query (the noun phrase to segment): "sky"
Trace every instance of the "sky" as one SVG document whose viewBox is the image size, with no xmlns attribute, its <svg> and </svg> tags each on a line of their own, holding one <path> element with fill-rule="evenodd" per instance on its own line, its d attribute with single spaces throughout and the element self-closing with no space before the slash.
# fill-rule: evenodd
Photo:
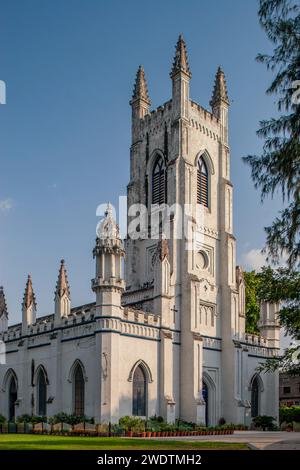
<svg viewBox="0 0 300 470">
<path fill-rule="evenodd" d="M 230 115 L 231 174 L 234 187 L 234 232 L 237 239 L 238 263 L 247 269 L 258 268 L 265 262 L 260 252 L 265 242 L 264 226 L 270 224 L 280 205 L 279 199 L 268 200 L 261 204 L 259 192 L 254 189 L 249 169 L 242 161 L 242 156 L 261 152 L 262 142 L 256 135 L 260 120 L 274 116 L 274 97 L 266 96 L 265 92 L 273 75 L 254 59 L 258 52 L 269 52 L 271 47 L 257 20 L 257 0 L 150 0 L 0 0 L 0 79 L 6 83 L 6 105 L 0 105 L 0 285 L 4 285 L 11 323 L 21 321 L 21 305 L 27 274 L 31 273 L 38 306 L 38 315 L 53 313 L 54 290 L 61 258 L 65 258 L 71 289 L 73 306 L 95 300 L 89 284 L 95 272 L 92 254 L 96 233 L 96 207 L 107 200 L 117 205 L 119 195 L 125 195 L 129 176 L 130 120 L 131 111 L 129 103 L 138 64 L 144 65 L 153 109 L 171 98 L 170 70 L 178 34 L 183 33 L 186 43 L 192 73 L 191 98 L 208 109 L 216 70 L 221 64 L 225 72 L 231 104 Z"/>
</svg>

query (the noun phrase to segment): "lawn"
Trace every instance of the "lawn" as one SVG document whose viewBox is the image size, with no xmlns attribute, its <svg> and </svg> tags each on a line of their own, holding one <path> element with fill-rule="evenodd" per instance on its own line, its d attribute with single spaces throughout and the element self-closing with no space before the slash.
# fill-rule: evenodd
<svg viewBox="0 0 300 470">
<path fill-rule="evenodd" d="M 199 450 L 248 450 L 247 445 L 242 443 L 232 443 L 180 440 L 182 441 L 170 440 L 166 441 L 151 439 L 120 438 L 80 437 L 54 436 L 23 434 L 2 434 L 0 437 L 0 450 L 136 450 Z"/>
</svg>

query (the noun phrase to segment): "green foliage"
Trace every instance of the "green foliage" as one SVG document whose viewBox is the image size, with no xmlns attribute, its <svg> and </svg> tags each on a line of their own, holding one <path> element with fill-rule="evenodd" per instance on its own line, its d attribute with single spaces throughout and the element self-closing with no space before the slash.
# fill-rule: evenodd
<svg viewBox="0 0 300 470">
<path fill-rule="evenodd" d="M 28 423 L 35 424 L 43 422 L 47 422 L 47 417 L 45 416 L 40 416 L 34 415 L 25 414 L 18 416 L 18 418 L 16 420 L 17 423 Z"/>
<path fill-rule="evenodd" d="M 263 429 L 265 431 L 274 429 L 274 424 L 275 418 L 271 416 L 263 415 L 262 415 L 254 418 L 253 417 L 253 422 L 255 425 L 255 427 L 259 427 Z"/>
<path fill-rule="evenodd" d="M 279 260 L 282 253 L 287 254 L 290 267 L 298 267 L 300 263 L 300 243 L 299 239 L 300 219 L 300 106 L 298 89 L 300 54 L 299 40 L 300 32 L 300 3 L 296 0 L 260 0 L 259 20 L 269 39 L 275 45 L 272 55 L 260 54 L 256 57 L 258 61 L 265 64 L 276 75 L 267 90 L 267 94 L 276 95 L 279 117 L 261 121 L 257 135 L 264 139 L 262 156 L 252 155 L 244 157 L 244 161 L 250 165 L 252 177 L 255 187 L 260 189 L 262 201 L 267 195 L 272 196 L 280 190 L 284 204 L 288 203 L 287 207 L 281 211 L 270 226 L 266 228 L 268 257 L 275 262 Z"/>
<path fill-rule="evenodd" d="M 77 416 L 73 414 L 67 414 L 62 412 L 53 416 L 48 420 L 49 424 L 53 424 L 64 423 L 74 426 L 72 425 L 78 424 L 84 422 L 92 424 L 94 424 L 94 419 L 92 418 L 88 418 L 85 416 Z"/>
<path fill-rule="evenodd" d="M 0 414 L 0 424 L 5 424 L 7 420 L 6 419 L 3 415 Z"/>
<path fill-rule="evenodd" d="M 279 417 L 280 423 L 286 422 L 287 423 L 295 422 L 300 423 L 300 407 L 298 406 L 294 406 L 292 407 L 280 407 L 279 412 Z"/>
<path fill-rule="evenodd" d="M 145 430 L 145 420 L 142 419 L 138 417 L 127 416 L 123 416 L 125 417 L 120 418 L 119 423 L 120 427 L 125 431 L 142 432 L 146 431 Z"/>
<path fill-rule="evenodd" d="M 250 272 L 244 272 L 245 286 L 245 293 L 246 315 L 246 332 L 248 333 L 259 334 L 258 325 L 259 316 L 260 312 L 260 308 L 258 298 L 258 290 L 260 282 L 260 279 L 254 270 Z"/>
<path fill-rule="evenodd" d="M 300 347 L 299 343 L 300 339 L 300 272 L 291 270 L 287 268 L 272 269 L 269 267 L 262 269 L 262 272 L 258 274 L 260 281 L 258 291 L 258 299 L 265 300 L 271 302 L 281 302 L 280 310 L 278 315 L 280 324 L 291 337 L 295 341 L 295 345 L 286 349 L 282 355 L 277 357 L 272 358 L 266 361 L 265 366 L 261 366 L 261 370 L 273 371 L 279 368 L 284 372 L 295 375 L 300 375 Z"/>
</svg>

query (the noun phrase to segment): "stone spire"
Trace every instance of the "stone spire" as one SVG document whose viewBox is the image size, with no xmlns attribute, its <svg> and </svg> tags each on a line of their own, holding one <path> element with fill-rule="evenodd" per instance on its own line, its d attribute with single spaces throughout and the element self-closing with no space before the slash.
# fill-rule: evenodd
<svg viewBox="0 0 300 470">
<path fill-rule="evenodd" d="M 7 308 L 6 301 L 3 288 L 4 287 L 0 286 L 0 333 L 3 333 L 7 331 L 8 327 L 8 313 Z M 0 352 L 1 353 L 1 349 Z M 1 358 L 1 354 L 0 355 Z"/>
<path fill-rule="evenodd" d="M 25 291 L 22 304 L 22 333 L 27 334 L 29 326 L 36 323 L 36 302 L 32 284 L 32 280 L 30 275 L 28 275 Z"/>
<path fill-rule="evenodd" d="M 36 304 L 35 295 L 33 289 L 31 276 L 29 274 L 28 277 L 24 294 L 22 306 L 26 308 L 27 309 L 31 307 L 32 305 L 35 309 L 36 308 Z"/>
<path fill-rule="evenodd" d="M 3 288 L 3 286 L 0 286 L 0 319 L 3 316 L 8 316 L 8 314 L 6 302 L 5 296 Z"/>
<path fill-rule="evenodd" d="M 183 72 L 191 78 L 191 74 L 188 62 L 188 60 L 185 42 L 182 35 L 180 35 L 177 42 L 175 55 L 171 72 L 170 75 L 172 79 L 178 72 Z"/>
<path fill-rule="evenodd" d="M 55 295 L 55 297 L 60 297 L 58 298 L 64 297 L 62 296 L 66 294 L 70 299 L 70 289 L 68 281 L 67 274 L 65 266 L 65 261 L 62 259 L 61 261 L 58 278 L 56 286 Z"/>
<path fill-rule="evenodd" d="M 62 259 L 60 263 L 60 267 L 55 292 L 55 296 L 54 300 L 55 304 L 55 319 L 56 325 L 60 323 L 62 317 L 65 317 L 69 315 L 71 310 L 70 289 L 64 260 Z"/>
<path fill-rule="evenodd" d="M 226 82 L 225 75 L 221 67 L 219 66 L 216 74 L 213 92 L 212 98 L 210 102 L 210 104 L 213 108 L 217 105 L 218 105 L 222 102 L 228 105 L 229 107 L 229 102 Z"/>
<path fill-rule="evenodd" d="M 137 72 L 136 77 L 131 103 L 131 105 L 134 101 L 138 100 L 142 100 L 150 106 L 151 102 L 149 97 L 147 84 L 145 76 L 144 68 L 140 65 Z"/>
</svg>

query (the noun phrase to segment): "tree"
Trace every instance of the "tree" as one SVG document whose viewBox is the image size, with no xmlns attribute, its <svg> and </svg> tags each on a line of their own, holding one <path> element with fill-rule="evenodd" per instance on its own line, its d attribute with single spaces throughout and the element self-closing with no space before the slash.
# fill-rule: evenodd
<svg viewBox="0 0 300 470">
<path fill-rule="evenodd" d="M 257 334 L 259 333 L 258 324 L 260 312 L 260 308 L 257 296 L 258 292 L 259 278 L 255 271 L 249 272 L 244 272 L 245 286 L 245 293 L 246 315 L 246 333 L 252 333 Z"/>
<path fill-rule="evenodd" d="M 267 94 L 276 95 L 279 117 L 261 121 L 257 135 L 264 139 L 262 156 L 252 155 L 244 157 L 244 161 L 250 165 L 252 177 L 255 187 L 260 189 L 262 201 L 267 195 L 273 196 L 275 191 L 279 191 L 286 206 L 278 215 L 270 226 L 265 228 L 266 234 L 266 251 L 270 260 L 277 263 L 282 254 L 288 255 L 289 267 L 298 268 L 300 264 L 300 241 L 299 237 L 300 221 L 300 101 L 300 4 L 291 0 L 260 0 L 259 20 L 268 37 L 274 46 L 273 55 L 259 54 L 257 60 L 265 64 L 270 70 L 275 72 L 275 77 L 267 90 Z"/>
<path fill-rule="evenodd" d="M 278 268 L 275 270 L 269 267 L 265 268 L 256 276 L 259 276 L 259 280 L 257 292 L 258 300 L 263 300 L 271 302 L 281 302 L 282 307 L 280 308 L 279 315 L 280 324 L 295 342 L 295 345 L 286 349 L 283 355 L 267 360 L 265 365 L 261 367 L 261 370 L 273 371 L 279 368 L 284 372 L 296 375 L 300 375 L 300 275 L 299 271 L 293 271 L 287 268 Z"/>
</svg>

